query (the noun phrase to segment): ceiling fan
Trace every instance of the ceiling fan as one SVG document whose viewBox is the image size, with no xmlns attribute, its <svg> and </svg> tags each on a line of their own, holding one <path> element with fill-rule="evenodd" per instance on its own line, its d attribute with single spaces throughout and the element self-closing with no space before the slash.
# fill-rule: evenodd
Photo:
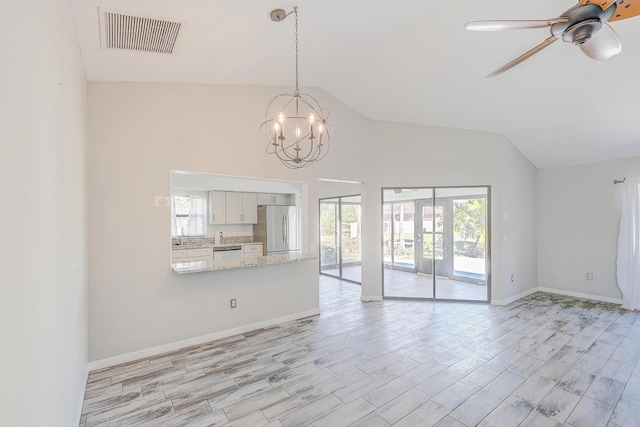
<svg viewBox="0 0 640 427">
<path fill-rule="evenodd" d="M 618 36 L 608 23 L 640 15 L 640 0 L 603 0 L 593 3 L 589 0 L 580 0 L 578 4 L 565 11 L 559 17 L 545 20 L 507 20 L 473 21 L 466 24 L 465 29 L 479 31 L 496 31 L 550 27 L 551 36 L 527 52 L 486 76 L 493 77 L 506 71 L 537 53 L 559 39 L 577 45 L 589 57 L 599 63 L 610 59 L 621 52 L 622 46 Z"/>
</svg>

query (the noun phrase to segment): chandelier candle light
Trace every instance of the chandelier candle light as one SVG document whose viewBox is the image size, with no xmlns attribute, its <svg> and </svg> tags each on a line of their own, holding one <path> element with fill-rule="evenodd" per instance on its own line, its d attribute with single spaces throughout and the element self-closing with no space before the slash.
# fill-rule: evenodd
<svg viewBox="0 0 640 427">
<path fill-rule="evenodd" d="M 267 137 L 268 143 L 266 150 L 268 154 L 275 154 L 284 165 L 290 168 L 302 168 L 324 158 L 328 151 L 330 143 L 329 126 L 327 122 L 329 114 L 328 110 L 323 110 L 316 99 L 312 95 L 300 93 L 298 81 L 298 11 L 296 6 L 289 14 L 282 9 L 271 10 L 270 16 L 273 21 L 280 22 L 293 12 L 295 16 L 295 90 L 292 94 L 281 94 L 274 97 L 268 102 L 265 114 L 265 120 L 261 126 L 262 133 Z"/>
</svg>

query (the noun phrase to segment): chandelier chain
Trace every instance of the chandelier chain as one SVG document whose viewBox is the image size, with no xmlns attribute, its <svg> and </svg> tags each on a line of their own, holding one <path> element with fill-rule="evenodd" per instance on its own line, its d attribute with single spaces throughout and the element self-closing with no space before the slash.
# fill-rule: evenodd
<svg viewBox="0 0 640 427">
<path fill-rule="evenodd" d="M 298 15 L 297 6 L 292 10 L 294 10 L 295 18 L 295 61 L 296 67 L 295 71 L 296 85 L 296 93 L 300 92 L 299 91 L 298 77 L 299 73 L 298 68 Z"/>
</svg>

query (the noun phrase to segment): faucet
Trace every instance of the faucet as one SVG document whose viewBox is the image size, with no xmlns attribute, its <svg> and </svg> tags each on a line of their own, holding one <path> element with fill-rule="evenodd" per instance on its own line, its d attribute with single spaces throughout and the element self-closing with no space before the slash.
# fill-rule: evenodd
<svg viewBox="0 0 640 427">
<path fill-rule="evenodd" d="M 221 230 L 219 233 L 219 244 L 222 245 L 223 233 Z"/>
</svg>

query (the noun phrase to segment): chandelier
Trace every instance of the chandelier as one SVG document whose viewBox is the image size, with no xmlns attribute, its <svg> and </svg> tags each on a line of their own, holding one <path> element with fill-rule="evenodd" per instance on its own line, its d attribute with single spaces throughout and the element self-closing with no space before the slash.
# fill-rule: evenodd
<svg viewBox="0 0 640 427">
<path fill-rule="evenodd" d="M 266 151 L 269 154 L 275 154 L 284 165 L 290 168 L 302 168 L 324 158 L 329 150 L 330 143 L 329 126 L 327 122 L 329 114 L 328 110 L 324 110 L 313 96 L 300 92 L 298 82 L 298 10 L 295 6 L 292 11 L 288 13 L 281 9 L 272 10 L 269 15 L 274 22 L 280 22 L 293 12 L 295 16 L 295 92 L 277 95 L 268 102 L 265 114 L 265 120 L 261 126 L 261 130 L 268 140 Z"/>
</svg>

